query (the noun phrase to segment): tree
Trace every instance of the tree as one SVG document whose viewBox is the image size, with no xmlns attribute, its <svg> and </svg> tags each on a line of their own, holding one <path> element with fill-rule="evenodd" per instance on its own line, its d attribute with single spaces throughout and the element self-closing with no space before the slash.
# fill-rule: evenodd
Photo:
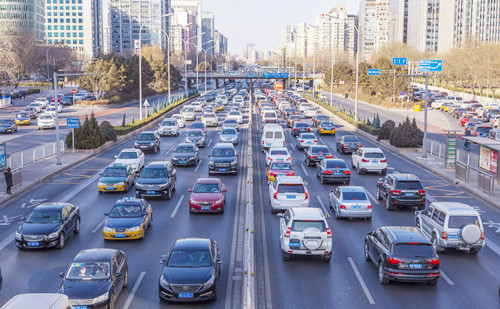
<svg viewBox="0 0 500 309">
<path fill-rule="evenodd" d="M 95 97 L 99 100 L 105 98 L 109 98 L 116 93 L 118 93 L 127 85 L 126 80 L 127 80 L 126 71 L 123 65 L 117 63 L 116 59 L 110 58 L 99 58 L 88 66 L 85 72 L 88 73 L 97 73 L 94 75 L 82 76 L 79 80 L 80 87 L 93 92 Z"/>
<path fill-rule="evenodd" d="M 395 125 L 394 121 L 390 120 L 387 120 L 387 121 L 383 123 L 379 131 L 378 140 L 385 140 L 390 138 L 392 130 L 394 129 Z"/>
<path fill-rule="evenodd" d="M 391 145 L 398 147 L 421 147 L 423 144 L 423 136 L 424 132 L 417 127 L 415 117 L 411 123 L 408 116 L 403 123 L 401 123 L 395 128 L 391 131 L 390 136 L 390 141 Z"/>
<path fill-rule="evenodd" d="M 114 128 L 108 121 L 104 121 L 100 124 L 100 128 L 103 134 L 106 141 L 115 141 L 117 140 L 117 136 Z"/>
</svg>

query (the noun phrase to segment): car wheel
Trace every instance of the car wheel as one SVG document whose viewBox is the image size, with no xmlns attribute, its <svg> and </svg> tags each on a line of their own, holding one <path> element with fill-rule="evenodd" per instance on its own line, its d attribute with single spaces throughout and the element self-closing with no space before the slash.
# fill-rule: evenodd
<svg viewBox="0 0 500 309">
<path fill-rule="evenodd" d="M 125 289 L 128 285 L 128 269 L 127 269 L 124 276 L 124 282 L 123 286 Z"/>
<path fill-rule="evenodd" d="M 167 191 L 166 200 L 170 200 L 171 198 L 171 191 L 170 187 Z"/>
<path fill-rule="evenodd" d="M 386 210 L 390 211 L 394 210 L 394 206 L 392 204 L 390 197 L 387 197 L 386 202 Z"/>
<path fill-rule="evenodd" d="M 420 219 L 418 218 L 416 218 L 416 227 L 420 229 L 421 228 Z"/>
<path fill-rule="evenodd" d="M 369 255 L 368 245 L 366 241 L 365 240 L 364 251 L 364 256 L 366 261 L 371 261 L 371 259 Z"/>
<path fill-rule="evenodd" d="M 153 220 L 152 214 L 150 220 L 148 224 L 148 228 L 152 226 Z"/>
<path fill-rule="evenodd" d="M 434 233 L 431 240 L 431 242 L 435 252 L 438 253 L 442 251 L 442 249 L 439 245 L 437 239 L 437 237 Z"/>
<path fill-rule="evenodd" d="M 63 232 L 61 232 L 60 235 L 57 246 L 58 249 L 62 249 L 64 247 L 65 243 L 65 236 Z"/>
<path fill-rule="evenodd" d="M 277 214 L 278 212 L 278 210 L 274 209 L 271 205 L 271 213 L 273 214 Z"/>
<path fill-rule="evenodd" d="M 143 227 L 142 234 L 141 238 L 140 239 L 141 241 L 145 239 L 146 229 L 146 227 Z"/>
<path fill-rule="evenodd" d="M 471 248 L 469 252 L 471 255 L 477 255 L 480 250 L 479 248 Z"/>
<path fill-rule="evenodd" d="M 434 279 L 429 281 L 428 280 L 427 284 L 433 286 L 437 285 L 438 281 L 438 279 Z"/>
<path fill-rule="evenodd" d="M 424 210 L 425 208 L 425 204 L 421 204 L 423 205 L 418 205 L 418 210 Z"/>
<path fill-rule="evenodd" d="M 334 210 L 334 215 L 336 220 L 340 220 L 342 218 L 339 216 L 339 212 L 338 209 L 337 209 L 334 207 L 331 208 Z"/>
<path fill-rule="evenodd" d="M 363 174 L 362 173 L 361 168 L 360 170 L 359 164 L 356 168 L 358 176 L 359 175 Z"/>
<path fill-rule="evenodd" d="M 323 255 L 322 256 L 322 260 L 325 262 L 330 262 L 331 260 L 331 254 L 325 254 Z"/>
<path fill-rule="evenodd" d="M 387 171 L 388 170 L 382 170 L 381 173 L 381 175 L 386 175 Z"/>
<path fill-rule="evenodd" d="M 379 201 L 382 200 L 382 196 L 380 190 L 381 189 L 377 189 L 376 197 L 378 201 L 379 199 Z"/>
<path fill-rule="evenodd" d="M 113 293 L 110 298 L 109 307 L 109 309 L 114 309 L 115 307 L 115 297 Z"/>
<path fill-rule="evenodd" d="M 385 285 L 389 283 L 390 281 L 391 280 L 387 279 L 384 273 L 382 261 L 380 261 L 379 264 L 379 269 L 378 273 L 379 283 Z"/>
<path fill-rule="evenodd" d="M 74 233 L 77 234 L 80 232 L 80 218 L 77 218 L 76 224 L 75 226 Z"/>
<path fill-rule="evenodd" d="M 320 180 L 321 184 L 322 184 L 326 183 L 326 179 L 325 181 L 324 177 L 320 177 Z"/>
<path fill-rule="evenodd" d="M 127 182 L 126 185 L 125 192 L 128 193 L 129 189 L 129 185 Z"/>
<path fill-rule="evenodd" d="M 174 185 L 172 191 L 176 191 L 176 184 L 177 180 L 175 178 Z"/>
<path fill-rule="evenodd" d="M 285 261 L 290 261 L 291 259 L 291 254 L 290 254 L 286 252 L 282 251 L 282 259 Z"/>
</svg>

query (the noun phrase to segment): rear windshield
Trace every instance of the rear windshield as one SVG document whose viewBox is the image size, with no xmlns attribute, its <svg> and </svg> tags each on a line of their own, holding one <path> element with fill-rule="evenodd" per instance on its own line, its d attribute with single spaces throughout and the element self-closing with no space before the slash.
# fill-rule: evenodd
<svg viewBox="0 0 500 309">
<path fill-rule="evenodd" d="M 281 139 L 283 137 L 282 132 L 278 131 L 274 132 L 274 138 L 279 139 Z"/>
<path fill-rule="evenodd" d="M 267 131 L 265 134 L 265 138 L 273 138 L 273 132 L 271 131 Z"/>
<path fill-rule="evenodd" d="M 397 181 L 396 184 L 396 189 L 401 190 L 423 190 L 423 187 L 420 181 Z"/>
<path fill-rule="evenodd" d="M 321 126 L 333 126 L 333 124 L 334 123 L 330 122 L 323 121 L 322 123 L 321 121 Z"/>
<path fill-rule="evenodd" d="M 393 254 L 398 257 L 406 257 L 411 258 L 409 257 L 422 258 L 431 257 L 435 254 L 431 244 L 395 244 L 393 247 Z"/>
<path fill-rule="evenodd" d="M 325 154 L 330 153 L 329 149 L 326 147 L 313 147 L 311 150 L 312 153 L 315 154 Z"/>
<path fill-rule="evenodd" d="M 278 193 L 304 193 L 304 186 L 301 184 L 280 184 L 278 189 Z"/>
<path fill-rule="evenodd" d="M 343 200 L 367 200 L 367 197 L 365 193 L 363 192 L 344 192 L 342 193 L 343 197 Z"/>
<path fill-rule="evenodd" d="M 341 161 L 327 161 L 326 166 L 328 168 L 347 168 L 345 162 Z"/>
<path fill-rule="evenodd" d="M 271 166 L 271 170 L 292 170 L 291 165 L 288 163 L 273 163 Z"/>
<path fill-rule="evenodd" d="M 287 151 L 283 150 L 272 150 L 270 154 L 271 155 L 288 155 Z"/>
<path fill-rule="evenodd" d="M 325 222 L 321 221 L 293 221 L 291 228 L 292 231 L 299 231 L 299 232 L 303 231 L 308 228 L 315 228 L 323 232 L 327 231 L 326 230 Z"/>
<path fill-rule="evenodd" d="M 264 118 L 272 118 L 277 117 L 275 113 L 265 113 L 264 116 Z"/>
<path fill-rule="evenodd" d="M 493 128 L 489 127 L 478 127 L 477 129 L 476 127 L 476 132 L 483 133 L 487 133 Z"/>
<path fill-rule="evenodd" d="M 384 154 L 382 153 L 366 153 L 364 154 L 365 158 L 384 158 Z"/>
<path fill-rule="evenodd" d="M 308 127 L 308 124 L 306 123 L 296 123 L 295 126 L 298 127 Z"/>
<path fill-rule="evenodd" d="M 344 142 L 359 142 L 358 138 L 356 137 L 344 137 Z"/>
<path fill-rule="evenodd" d="M 480 226 L 479 222 L 480 218 L 476 216 L 450 216 L 449 218 L 448 227 L 451 228 L 460 228 L 464 225 L 469 224 L 475 224 L 476 226 L 481 227 Z"/>
<path fill-rule="evenodd" d="M 313 134 L 302 134 L 301 137 L 303 139 L 314 139 L 317 137 Z"/>
</svg>

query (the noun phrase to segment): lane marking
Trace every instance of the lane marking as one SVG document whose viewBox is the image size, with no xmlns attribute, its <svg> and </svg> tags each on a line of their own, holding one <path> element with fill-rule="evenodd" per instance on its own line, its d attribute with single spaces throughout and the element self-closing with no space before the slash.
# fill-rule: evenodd
<svg viewBox="0 0 500 309">
<path fill-rule="evenodd" d="M 176 206 L 173 212 L 170 217 L 172 218 L 175 217 L 176 214 L 183 200 L 185 195 L 182 195 L 177 204 L 176 205 Z"/>
<path fill-rule="evenodd" d="M 212 139 L 210 139 L 208 144 L 207 147 L 211 147 L 210 146 L 212 142 Z"/>
<path fill-rule="evenodd" d="M 328 214 L 328 211 L 323 202 L 320 196 L 318 195 L 317 194 L 317 198 L 325 214 Z"/>
<path fill-rule="evenodd" d="M 432 203 L 437 202 L 437 199 L 433 197 L 433 196 L 426 192 L 426 200 L 430 201 Z"/>
<path fill-rule="evenodd" d="M 201 158 L 200 161 L 198 163 L 197 167 L 196 167 L 194 172 L 197 173 L 199 168 L 200 167 L 203 160 Z"/>
<path fill-rule="evenodd" d="M 309 175 L 305 168 L 303 164 L 301 162 L 301 166 L 306 176 L 310 176 Z"/>
<path fill-rule="evenodd" d="M 138 289 L 140 284 L 144 277 L 145 273 L 145 271 L 142 271 L 139 276 L 136 282 L 123 307 L 123 309 L 128 309 Z"/>
<path fill-rule="evenodd" d="M 95 233 L 100 227 L 104 225 L 106 219 L 102 220 L 92 231 L 92 233 Z"/>
<path fill-rule="evenodd" d="M 373 202 L 377 204 L 379 204 L 379 201 L 374 197 L 372 193 L 370 193 L 368 189 L 364 186 L 362 186 L 367 194 L 368 194 L 369 197 L 372 201 Z"/>
<path fill-rule="evenodd" d="M 166 155 L 172 151 L 174 147 L 174 145 L 172 145 L 170 149 L 166 152 L 165 153 L 164 155 Z"/>
<path fill-rule="evenodd" d="M 60 201 L 64 203 L 69 201 L 69 200 L 75 196 L 81 191 L 91 184 L 91 183 L 95 181 L 100 177 L 99 173 L 90 178 L 79 186 L 78 186 L 62 198 L 61 199 Z"/>
<path fill-rule="evenodd" d="M 15 238 L 17 231 L 16 231 L 10 236 L 6 238 L 2 241 L 0 243 L 0 250 L 2 250 L 9 244 L 15 240 Z"/>
<path fill-rule="evenodd" d="M 441 269 L 440 273 L 441 275 L 449 285 L 453 286 L 454 284 L 454 282 L 444 273 L 442 269 Z"/>
<path fill-rule="evenodd" d="M 374 306 L 375 302 L 366 285 L 361 275 L 352 258 L 348 256 L 348 260 L 362 288 L 370 304 Z"/>
<path fill-rule="evenodd" d="M 292 144 L 294 143 L 290 143 L 291 147 L 292 147 L 293 151 L 296 151 L 296 149 L 294 145 Z"/>
<path fill-rule="evenodd" d="M 317 139 L 324 145 L 328 145 L 320 138 Z"/>
<path fill-rule="evenodd" d="M 486 246 L 488 247 L 498 255 L 500 256 L 500 246 L 499 246 L 493 242 L 491 241 L 486 241 Z M 0 247 L 1 249 L 1 245 L 0 243 Z"/>
</svg>

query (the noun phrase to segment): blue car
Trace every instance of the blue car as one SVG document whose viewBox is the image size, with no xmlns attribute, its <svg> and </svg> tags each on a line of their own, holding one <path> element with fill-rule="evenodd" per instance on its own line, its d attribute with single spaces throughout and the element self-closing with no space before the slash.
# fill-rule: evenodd
<svg viewBox="0 0 500 309">
<path fill-rule="evenodd" d="M 0 119 L 0 133 L 11 133 L 11 134 L 17 131 L 17 125 L 15 119 L 11 118 L 7 119 Z"/>
</svg>

